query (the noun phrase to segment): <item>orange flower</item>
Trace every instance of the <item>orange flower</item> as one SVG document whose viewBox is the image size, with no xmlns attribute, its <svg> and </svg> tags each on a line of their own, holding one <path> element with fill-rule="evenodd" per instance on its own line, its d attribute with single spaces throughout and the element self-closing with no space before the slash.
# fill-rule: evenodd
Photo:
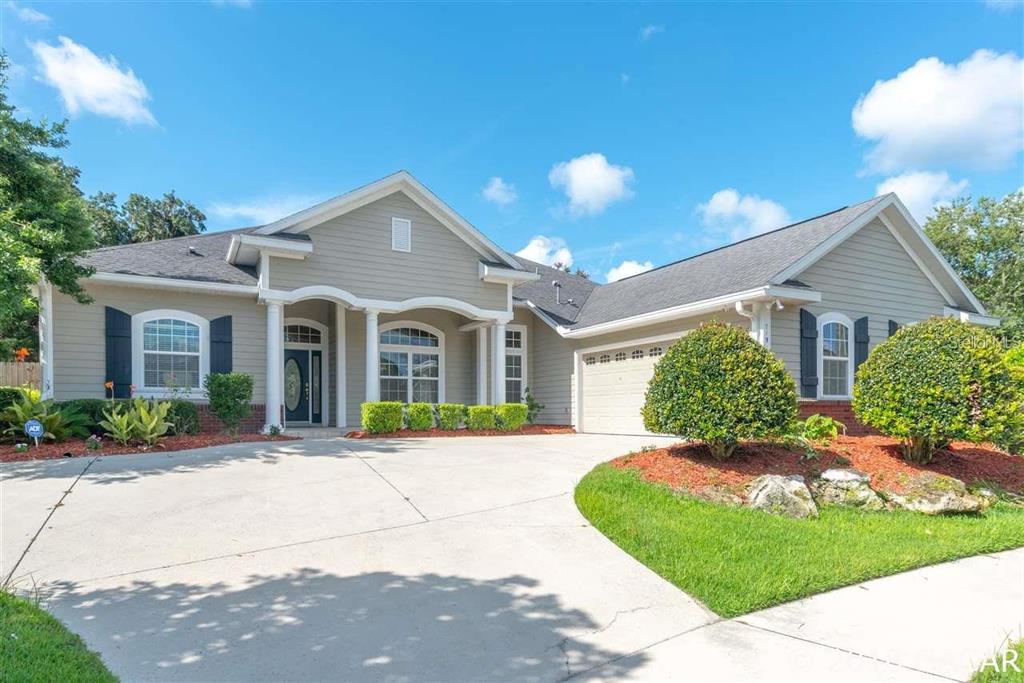
<svg viewBox="0 0 1024 683">
<path fill-rule="evenodd" d="M 109 390 L 113 390 L 114 384 L 112 381 L 109 381 L 105 382 L 104 387 Z"/>
<path fill-rule="evenodd" d="M 26 347 L 22 347 L 14 350 L 14 355 L 17 362 L 24 362 L 30 353 Z"/>
</svg>

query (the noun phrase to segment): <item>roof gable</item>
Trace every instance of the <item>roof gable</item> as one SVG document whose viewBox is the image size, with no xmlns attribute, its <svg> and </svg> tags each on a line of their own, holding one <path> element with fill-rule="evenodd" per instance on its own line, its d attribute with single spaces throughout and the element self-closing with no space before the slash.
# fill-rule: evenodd
<svg viewBox="0 0 1024 683">
<path fill-rule="evenodd" d="M 484 258 L 502 262 L 515 269 L 522 268 L 518 262 L 458 214 L 427 188 L 406 171 L 400 171 L 391 175 L 256 229 L 255 234 L 268 235 L 279 233 L 299 233 L 392 194 L 401 192 L 468 244 Z"/>
</svg>

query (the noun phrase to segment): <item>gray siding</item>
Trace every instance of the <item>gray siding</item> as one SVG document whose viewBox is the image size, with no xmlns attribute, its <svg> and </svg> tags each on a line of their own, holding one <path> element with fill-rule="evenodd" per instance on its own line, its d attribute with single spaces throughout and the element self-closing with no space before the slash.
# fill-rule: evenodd
<svg viewBox="0 0 1024 683">
<path fill-rule="evenodd" d="M 821 303 L 804 306 L 817 317 L 828 312 L 839 312 L 854 320 L 864 316 L 869 318 L 870 349 L 888 337 L 888 320 L 892 319 L 901 324 L 923 320 L 935 315 L 942 315 L 945 300 L 883 224 L 877 220 L 870 223 L 795 278 L 823 294 Z M 794 379 L 799 379 L 799 307 L 788 307 L 772 314 L 772 348 L 784 361 Z"/>
<path fill-rule="evenodd" d="M 153 289 L 90 285 L 86 288 L 95 300 L 91 305 L 81 305 L 59 292 L 54 292 L 54 384 L 55 398 L 62 400 L 74 398 L 103 398 L 105 394 L 105 319 L 104 306 L 111 306 L 132 315 L 154 309 L 173 309 L 187 311 L 210 320 L 225 315 L 233 316 L 233 370 L 251 374 L 255 379 L 254 402 L 262 403 L 265 396 L 265 350 L 266 308 L 253 300 L 238 297 L 170 292 Z"/>
<path fill-rule="evenodd" d="M 421 296 L 440 296 L 454 298 L 489 310 L 507 310 L 507 288 L 504 284 L 485 283 L 478 277 L 481 255 L 404 194 L 396 193 L 313 228 L 306 233 L 313 239 L 314 254 L 306 260 L 295 260 L 272 257 L 270 261 L 271 288 L 289 290 L 304 286 L 322 284 L 336 286 L 360 297 L 389 300 L 401 300 Z M 405 218 L 412 221 L 412 249 L 410 253 L 391 250 L 391 217 Z"/>
</svg>

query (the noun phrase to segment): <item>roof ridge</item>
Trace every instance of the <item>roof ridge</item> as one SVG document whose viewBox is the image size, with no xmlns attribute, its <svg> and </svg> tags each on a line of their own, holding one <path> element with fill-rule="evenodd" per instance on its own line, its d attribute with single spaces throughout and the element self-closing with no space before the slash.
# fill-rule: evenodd
<svg viewBox="0 0 1024 683">
<path fill-rule="evenodd" d="M 764 232 L 754 235 L 688 256 L 662 265 L 655 268 L 620 279 L 606 285 L 612 285 L 639 277 L 713 253 L 726 249 L 779 232 L 831 215 L 881 199 L 884 195 L 880 195 L 853 205 L 848 205 Z"/>
</svg>

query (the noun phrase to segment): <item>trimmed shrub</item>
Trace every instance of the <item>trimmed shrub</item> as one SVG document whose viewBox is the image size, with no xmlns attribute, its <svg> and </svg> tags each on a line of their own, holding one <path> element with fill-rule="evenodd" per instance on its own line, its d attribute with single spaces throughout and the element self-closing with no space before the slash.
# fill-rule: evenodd
<svg viewBox="0 0 1024 683">
<path fill-rule="evenodd" d="M 240 422 L 250 414 L 253 389 L 253 379 L 251 375 L 234 372 L 230 373 L 211 373 L 204 378 L 204 385 L 209 401 L 210 411 L 222 422 L 229 433 L 237 433 Z"/>
<path fill-rule="evenodd" d="M 520 429 L 526 421 L 528 414 L 528 405 L 521 403 L 506 403 L 495 406 L 495 411 L 498 428 L 504 431 L 515 431 Z"/>
<path fill-rule="evenodd" d="M 171 433 L 176 435 L 193 434 L 199 433 L 200 429 L 200 424 L 199 413 L 197 405 L 191 401 L 180 399 L 173 399 L 169 401 L 170 407 L 167 415 L 167 419 L 172 425 Z"/>
<path fill-rule="evenodd" d="M 1004 358 L 1012 379 L 1016 384 L 1018 393 L 1022 400 L 1016 417 L 1008 427 L 1003 435 L 996 439 L 996 444 L 1011 454 L 1024 454 L 1024 342 L 1010 348 L 1005 354 Z"/>
<path fill-rule="evenodd" d="M 362 426 L 365 431 L 376 434 L 397 432 L 402 428 L 404 403 L 392 401 L 380 401 L 378 402 L 364 402 L 361 406 L 361 416 Z"/>
<path fill-rule="evenodd" d="M 415 431 L 424 431 L 433 427 L 433 406 L 428 403 L 410 403 L 407 408 L 406 423 L 409 429 Z"/>
<path fill-rule="evenodd" d="M 71 410 L 80 413 L 85 416 L 87 421 L 85 426 L 91 434 L 102 434 L 103 430 L 100 424 L 105 418 L 104 411 L 110 407 L 112 401 L 105 399 L 97 399 L 90 398 L 86 399 L 73 399 L 61 402 L 59 405 L 62 410 Z"/>
<path fill-rule="evenodd" d="M 720 323 L 708 323 L 691 332 L 671 346 L 655 367 L 642 411 L 645 428 L 656 433 L 670 434 L 706 443 L 716 458 L 729 458 L 740 439 L 774 438 L 784 433 L 797 416 L 797 401 L 794 383 L 780 359 L 752 339 L 745 330 Z"/>
<path fill-rule="evenodd" d="M 474 431 L 485 430 L 493 430 L 496 426 L 496 416 L 495 407 L 490 405 L 476 405 L 468 407 L 468 415 L 466 420 L 467 428 Z"/>
<path fill-rule="evenodd" d="M 445 403 L 437 406 L 438 419 L 438 423 L 441 429 L 452 431 L 459 428 L 466 418 L 466 406 L 462 404 L 453 404 Z"/>
<path fill-rule="evenodd" d="M 984 329 L 949 318 L 933 318 L 916 325 L 905 327 L 874 349 L 857 371 L 852 406 L 857 419 L 886 435 L 901 439 L 904 458 L 917 463 L 928 463 L 936 450 L 955 438 L 974 442 L 997 441 L 1008 433 L 1020 410 L 1020 398 L 997 339 Z"/>
</svg>

